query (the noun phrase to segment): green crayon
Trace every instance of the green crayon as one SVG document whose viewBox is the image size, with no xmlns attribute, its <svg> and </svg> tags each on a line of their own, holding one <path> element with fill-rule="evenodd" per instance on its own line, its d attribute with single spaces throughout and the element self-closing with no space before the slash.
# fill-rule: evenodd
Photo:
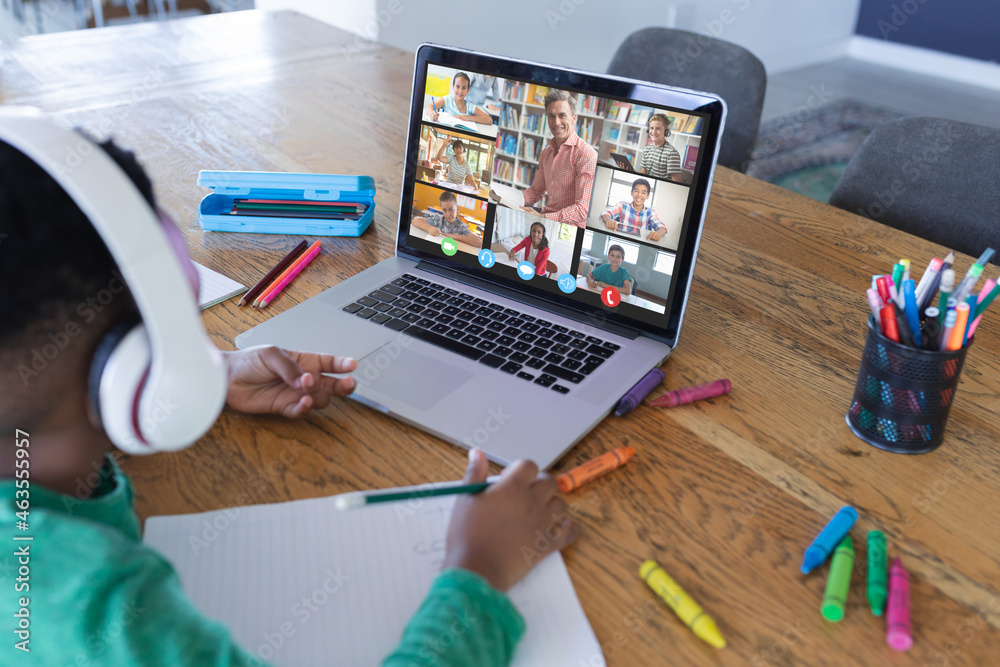
<svg viewBox="0 0 1000 667">
<path fill-rule="evenodd" d="M 825 619 L 834 622 L 840 621 L 843 617 L 848 593 L 855 554 L 850 536 L 846 535 L 834 551 L 822 605 L 822 614 Z"/>
<path fill-rule="evenodd" d="M 869 531 L 868 536 L 867 550 L 868 558 L 867 587 L 867 599 L 875 616 L 882 616 L 887 598 L 887 561 L 886 542 L 884 534 L 879 531 Z"/>
</svg>

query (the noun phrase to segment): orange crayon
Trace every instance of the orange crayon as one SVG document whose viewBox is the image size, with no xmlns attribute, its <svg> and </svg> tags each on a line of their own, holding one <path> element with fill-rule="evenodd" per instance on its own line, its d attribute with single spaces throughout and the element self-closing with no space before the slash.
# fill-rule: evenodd
<svg viewBox="0 0 1000 667">
<path fill-rule="evenodd" d="M 610 451 L 557 477 L 557 482 L 559 490 L 564 493 L 568 493 L 578 488 L 582 485 L 622 466 L 635 454 L 635 448 L 627 446 Z"/>
</svg>

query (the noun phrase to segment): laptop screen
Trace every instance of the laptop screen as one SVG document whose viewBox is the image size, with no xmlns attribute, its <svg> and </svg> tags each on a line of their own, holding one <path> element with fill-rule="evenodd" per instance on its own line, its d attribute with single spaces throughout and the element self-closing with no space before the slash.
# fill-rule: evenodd
<svg viewBox="0 0 1000 667">
<path fill-rule="evenodd" d="M 428 45 L 418 51 L 403 192 L 398 250 L 523 292 L 672 340 L 676 339 L 689 286 L 722 122 L 723 105 L 706 95 Z"/>
</svg>

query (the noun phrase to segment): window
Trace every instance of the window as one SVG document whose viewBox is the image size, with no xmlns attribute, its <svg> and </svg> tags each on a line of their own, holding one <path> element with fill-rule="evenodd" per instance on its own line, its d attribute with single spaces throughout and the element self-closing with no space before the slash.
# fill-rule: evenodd
<svg viewBox="0 0 1000 667">
<path fill-rule="evenodd" d="M 564 224 L 560 224 L 559 230 L 557 236 L 558 240 L 571 242 L 575 241 L 575 230 L 577 229 L 574 225 Z"/>
<path fill-rule="evenodd" d="M 654 271 L 672 275 L 676 256 L 665 252 L 659 252 L 656 257 L 653 268 Z"/>
<path fill-rule="evenodd" d="M 593 236 L 593 232 L 589 230 L 585 231 L 583 243 L 582 248 L 584 250 L 590 251 L 592 248 Z"/>
<path fill-rule="evenodd" d="M 609 241 L 607 247 L 609 251 L 612 245 L 620 245 L 624 251 L 624 258 L 623 263 L 628 264 L 637 264 L 639 246 L 637 244 L 622 240 L 616 237 L 608 237 Z"/>
</svg>

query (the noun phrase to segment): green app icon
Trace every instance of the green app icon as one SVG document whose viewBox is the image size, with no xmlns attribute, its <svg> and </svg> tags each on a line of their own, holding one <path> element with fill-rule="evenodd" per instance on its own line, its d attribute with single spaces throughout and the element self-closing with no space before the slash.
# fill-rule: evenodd
<svg viewBox="0 0 1000 667">
<path fill-rule="evenodd" d="M 449 237 L 445 237 L 441 242 L 441 246 L 444 253 L 449 256 L 455 255 L 458 251 L 457 242 L 453 239 Z"/>
</svg>

